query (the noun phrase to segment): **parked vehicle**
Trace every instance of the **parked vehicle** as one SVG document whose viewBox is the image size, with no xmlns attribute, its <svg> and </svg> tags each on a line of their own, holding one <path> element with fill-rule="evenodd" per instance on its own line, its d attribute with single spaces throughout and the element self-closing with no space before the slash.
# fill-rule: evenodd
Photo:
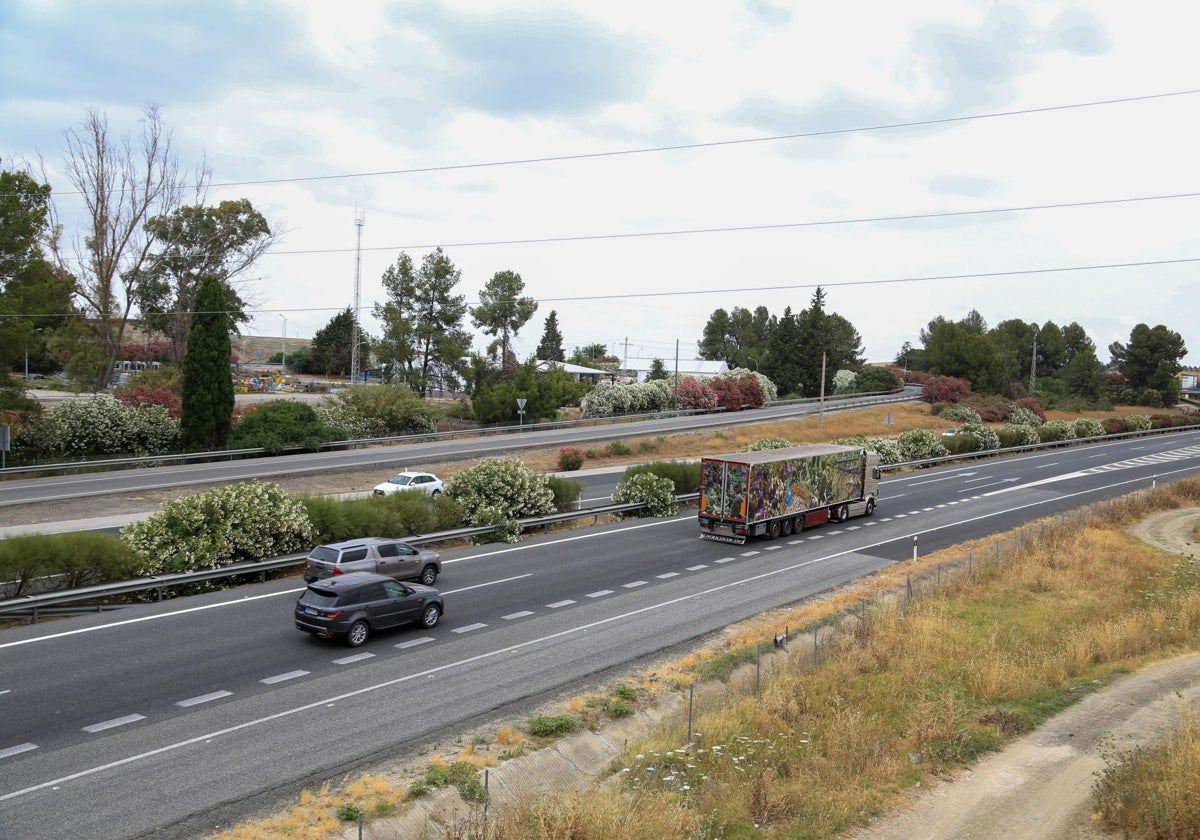
<svg viewBox="0 0 1200 840">
<path fill-rule="evenodd" d="M 373 572 L 398 580 L 415 580 L 427 586 L 433 586 L 440 572 L 440 554 L 431 550 L 415 547 L 398 540 L 370 537 L 317 546 L 310 553 L 305 562 L 303 574 L 306 582 L 357 572 Z"/>
<path fill-rule="evenodd" d="M 827 521 L 845 521 L 855 515 L 872 515 L 877 505 L 880 474 L 877 454 L 862 448 L 820 444 L 714 456 L 702 458 L 699 523 L 703 539 L 742 544 L 755 535 L 775 539 Z"/>
<path fill-rule="evenodd" d="M 403 491 L 416 491 L 423 492 L 431 497 L 435 497 L 441 493 L 443 488 L 443 482 L 435 475 L 431 473 L 406 471 L 395 475 L 387 481 L 374 487 L 373 494 L 384 496 Z"/>
<path fill-rule="evenodd" d="M 311 583 L 297 601 L 295 612 L 296 627 L 300 630 L 324 638 L 341 638 L 351 647 L 361 646 L 373 632 L 415 622 L 426 628 L 437 626 L 444 611 L 443 597 L 436 589 L 418 584 L 406 585 L 385 576 L 366 572 L 356 572 Z"/>
</svg>

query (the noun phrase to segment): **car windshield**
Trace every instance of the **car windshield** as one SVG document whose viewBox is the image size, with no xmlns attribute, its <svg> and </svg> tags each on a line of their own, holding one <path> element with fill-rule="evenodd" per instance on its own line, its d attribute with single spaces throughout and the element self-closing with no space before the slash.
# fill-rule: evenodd
<svg viewBox="0 0 1200 840">
<path fill-rule="evenodd" d="M 401 474 L 390 479 L 390 483 L 398 485 L 408 485 L 412 480 L 412 476 Z"/>
</svg>

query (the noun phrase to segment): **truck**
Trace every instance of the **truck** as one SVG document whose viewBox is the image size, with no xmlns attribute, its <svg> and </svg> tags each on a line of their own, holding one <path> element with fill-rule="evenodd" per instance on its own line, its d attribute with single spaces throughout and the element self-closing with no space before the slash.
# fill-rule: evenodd
<svg viewBox="0 0 1200 840">
<path fill-rule="evenodd" d="M 702 539 L 743 545 L 751 537 L 773 539 L 798 533 L 806 528 L 828 522 L 843 522 L 857 515 L 872 515 L 877 505 L 880 475 L 878 454 L 861 447 L 820 444 L 703 457 L 701 463 L 701 486 L 698 518 Z"/>
</svg>

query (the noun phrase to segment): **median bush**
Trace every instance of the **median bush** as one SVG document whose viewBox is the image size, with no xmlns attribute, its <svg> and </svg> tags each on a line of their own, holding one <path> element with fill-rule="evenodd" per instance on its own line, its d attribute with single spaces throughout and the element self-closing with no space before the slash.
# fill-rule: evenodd
<svg viewBox="0 0 1200 840">
<path fill-rule="evenodd" d="M 1008 423 L 997 432 L 1001 447 L 1005 448 L 1039 444 L 1040 440 L 1036 426 L 1020 423 Z"/>
<path fill-rule="evenodd" d="M 502 527 L 504 541 L 515 542 L 520 530 L 516 519 L 546 515 L 555 512 L 554 491 L 550 488 L 548 477 L 533 473 L 521 461 L 514 459 L 491 458 L 457 474 L 446 483 L 445 493 L 461 507 L 466 524 L 473 526 L 493 525 Z"/>
<path fill-rule="evenodd" d="M 675 498 L 675 486 L 671 480 L 651 473 L 636 474 L 617 485 L 612 495 L 613 501 L 618 504 L 640 502 L 646 505 L 642 514 L 657 517 L 674 516 L 678 511 L 678 504 Z"/>
<path fill-rule="evenodd" d="M 1105 430 L 1103 424 L 1099 421 L 1092 418 L 1081 417 L 1075 420 L 1072 426 L 1073 438 L 1099 437 L 1105 434 Z"/>
<path fill-rule="evenodd" d="M 901 455 L 905 462 L 929 459 L 949 454 L 940 436 L 931 431 L 923 429 L 913 429 L 899 434 L 898 443 Z"/>
<path fill-rule="evenodd" d="M 575 447 L 565 446 L 558 449 L 558 466 L 561 471 L 575 471 L 581 469 L 585 459 L 585 455 L 584 451 Z"/>
<path fill-rule="evenodd" d="M 81 532 L 56 534 L 26 534 L 0 539 L 0 598 L 12 598 L 36 592 L 63 590 L 126 579 L 134 575 L 141 560 L 122 540 L 107 534 Z"/>
<path fill-rule="evenodd" d="M 675 495 L 697 492 L 700 486 L 701 477 L 700 462 L 665 461 L 657 461 L 627 467 L 624 473 L 624 480 L 628 480 L 637 475 L 646 473 L 669 479 L 672 483 Z"/>
<path fill-rule="evenodd" d="M 462 513 L 457 504 L 443 494 L 431 499 L 422 493 L 401 492 L 386 496 L 372 496 L 358 499 L 338 500 L 317 496 L 299 497 L 313 525 L 313 544 L 336 542 L 368 535 L 383 537 L 403 537 L 459 528 L 463 525 Z"/>
<path fill-rule="evenodd" d="M 300 500 L 290 496 L 274 483 L 252 483 L 221 487 L 166 503 L 151 517 L 122 529 L 121 537 L 140 558 L 139 574 L 148 575 L 221 567 L 241 562 L 260 560 L 308 549 L 312 545 L 313 529 L 306 510 Z"/>
<path fill-rule="evenodd" d="M 584 490 L 584 485 L 582 481 L 554 476 L 548 476 L 548 485 L 553 494 L 553 504 L 557 511 L 575 510 Z"/>
</svg>

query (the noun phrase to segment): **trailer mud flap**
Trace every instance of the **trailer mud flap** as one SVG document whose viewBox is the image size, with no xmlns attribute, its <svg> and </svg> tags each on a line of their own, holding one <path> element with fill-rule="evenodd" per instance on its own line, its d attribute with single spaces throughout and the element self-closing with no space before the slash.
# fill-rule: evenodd
<svg viewBox="0 0 1200 840">
<path fill-rule="evenodd" d="M 702 532 L 700 536 L 702 539 L 719 542 L 741 545 L 746 544 L 746 537 L 713 533 L 709 532 Z"/>
</svg>

